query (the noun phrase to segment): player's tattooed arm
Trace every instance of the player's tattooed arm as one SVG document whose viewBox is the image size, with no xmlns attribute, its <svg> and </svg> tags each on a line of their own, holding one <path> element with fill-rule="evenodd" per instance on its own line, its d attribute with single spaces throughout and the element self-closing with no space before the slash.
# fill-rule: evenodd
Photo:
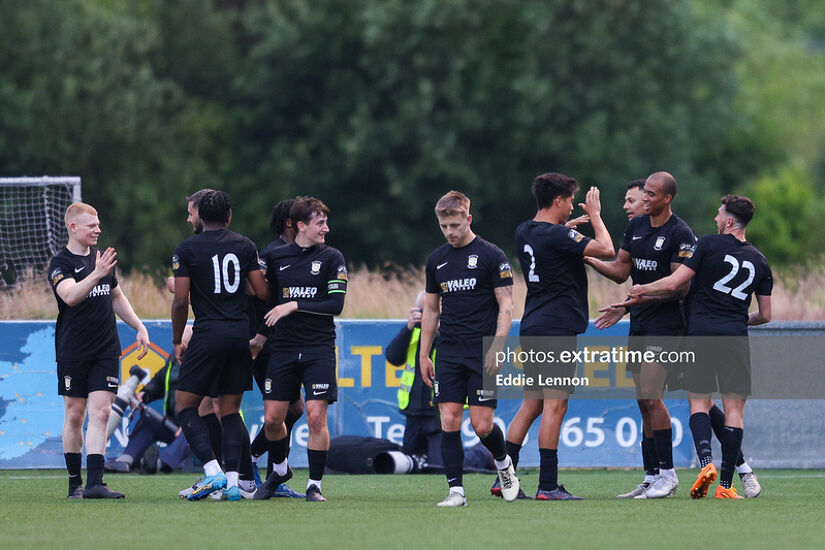
<svg viewBox="0 0 825 550">
<path fill-rule="evenodd" d="M 498 303 L 499 310 L 497 319 L 496 332 L 491 345 L 486 354 L 484 364 L 485 371 L 489 374 L 494 374 L 498 372 L 499 368 L 495 359 L 502 350 L 512 322 L 513 296 L 513 285 L 502 286 L 494 289 L 495 296 Z"/>
<path fill-rule="evenodd" d="M 512 321 L 513 299 L 513 285 L 498 287 L 494 289 L 496 299 L 498 303 L 499 309 L 496 328 L 496 336 L 506 336 L 509 332 Z"/>
</svg>

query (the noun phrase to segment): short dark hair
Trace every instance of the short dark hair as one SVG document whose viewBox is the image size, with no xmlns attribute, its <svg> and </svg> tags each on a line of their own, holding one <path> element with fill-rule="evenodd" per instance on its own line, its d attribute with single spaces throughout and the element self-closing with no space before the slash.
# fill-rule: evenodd
<svg viewBox="0 0 825 550">
<path fill-rule="evenodd" d="M 566 198 L 572 196 L 579 188 L 578 182 L 573 178 L 560 173 L 551 172 L 539 175 L 534 180 L 532 186 L 532 192 L 536 200 L 537 206 L 539 210 L 550 207 L 555 199 L 558 197 Z"/>
<path fill-rule="evenodd" d="M 629 182 L 626 187 L 627 190 L 632 190 L 630 189 L 636 188 L 643 191 L 645 183 L 645 179 L 636 179 Z"/>
<path fill-rule="evenodd" d="M 289 212 L 289 216 L 296 231 L 298 222 L 302 222 L 306 224 L 310 223 L 314 215 L 320 215 L 329 216 L 329 208 L 320 200 L 313 197 L 303 196 L 295 198 Z"/>
<path fill-rule="evenodd" d="M 186 197 L 187 203 L 191 203 L 195 209 L 199 206 L 201 200 L 206 193 L 214 191 L 213 189 L 208 188 L 204 188 Z"/>
<path fill-rule="evenodd" d="M 748 197 L 737 195 L 732 195 L 728 194 L 721 198 L 721 204 L 724 205 L 727 213 L 734 218 L 741 227 L 745 227 L 753 218 L 755 211 L 754 203 Z"/>
<path fill-rule="evenodd" d="M 211 223 L 228 224 L 230 219 L 232 205 L 230 196 L 225 191 L 208 191 L 201 196 L 198 207 L 198 214 L 202 224 Z"/>
<path fill-rule="evenodd" d="M 286 223 L 289 218 L 290 220 L 290 209 L 296 201 L 293 199 L 287 199 L 281 201 L 275 205 L 271 213 L 270 230 L 274 235 L 278 236 L 283 235 L 286 229 Z"/>
</svg>

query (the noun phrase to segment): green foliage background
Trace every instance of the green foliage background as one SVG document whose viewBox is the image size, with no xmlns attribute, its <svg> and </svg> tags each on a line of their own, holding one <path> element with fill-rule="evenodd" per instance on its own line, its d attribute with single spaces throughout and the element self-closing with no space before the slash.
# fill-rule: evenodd
<svg viewBox="0 0 825 550">
<path fill-rule="evenodd" d="M 0 171 L 5 175 L 82 175 L 84 199 L 101 209 L 106 244 L 118 247 L 121 265 L 162 274 L 173 246 L 189 235 L 183 197 L 204 186 L 226 189 L 235 200 L 233 227 L 263 246 L 268 240 L 269 211 L 278 200 L 300 194 L 318 195 L 332 208 L 330 241 L 354 264 L 422 264 L 428 252 L 442 241 L 431 209 L 439 196 L 453 187 L 472 197 L 475 230 L 513 255 L 514 226 L 534 213 L 529 183 L 540 172 L 561 171 L 601 188 L 606 222 L 618 240 L 626 220 L 620 206 L 626 182 L 656 170 L 672 171 L 681 185 L 673 209 L 701 234 L 714 229 L 712 220 L 720 194 L 737 191 L 752 195 L 758 206 L 750 237 L 774 263 L 796 264 L 825 249 L 810 227 L 825 212 L 825 15 L 814 0 L 579 1 L 405 0 L 137 0 L 131 3 L 108 0 L 0 1 Z"/>
</svg>

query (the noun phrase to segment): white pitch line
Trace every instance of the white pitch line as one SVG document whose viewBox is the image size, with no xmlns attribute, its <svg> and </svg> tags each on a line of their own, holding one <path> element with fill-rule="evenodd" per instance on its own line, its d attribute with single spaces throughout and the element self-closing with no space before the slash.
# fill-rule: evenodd
<svg viewBox="0 0 825 550">
<path fill-rule="evenodd" d="M 65 475 L 61 476 L 54 476 L 48 475 L 50 476 L 45 475 L 41 476 L 6 476 L 0 475 L 0 480 L 27 480 L 50 479 L 63 479 L 67 477 Z"/>
</svg>

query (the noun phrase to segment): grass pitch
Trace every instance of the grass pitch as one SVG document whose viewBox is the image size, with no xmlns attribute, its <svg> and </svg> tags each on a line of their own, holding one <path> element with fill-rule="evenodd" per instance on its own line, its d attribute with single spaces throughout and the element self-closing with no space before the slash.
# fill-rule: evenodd
<svg viewBox="0 0 825 550">
<path fill-rule="evenodd" d="M 580 502 L 503 501 L 489 495 L 490 475 L 466 475 L 465 482 L 469 506 L 461 509 L 442 509 L 434 505 L 448 494 L 443 476 L 325 476 L 324 490 L 328 503 L 313 504 L 291 499 L 236 503 L 211 501 L 187 502 L 177 498 L 177 491 L 193 483 L 193 475 L 106 475 L 108 485 L 127 494 L 124 501 L 65 501 L 67 481 L 62 471 L 16 471 L 0 471 L 0 548 L 154 549 L 159 548 L 356 548 L 360 549 L 545 548 L 775 548 L 825 548 L 825 471 L 801 470 L 765 470 L 757 472 L 764 491 L 760 498 L 739 501 L 691 500 L 687 494 L 698 470 L 680 470 L 680 490 L 674 498 L 656 501 L 619 501 L 614 496 L 633 487 L 642 477 L 639 471 L 561 471 L 560 479 L 573 493 L 587 498 Z M 527 470 L 520 475 L 527 494 L 535 494 L 538 472 Z M 290 485 L 303 490 L 308 472 L 299 470 Z"/>
</svg>

